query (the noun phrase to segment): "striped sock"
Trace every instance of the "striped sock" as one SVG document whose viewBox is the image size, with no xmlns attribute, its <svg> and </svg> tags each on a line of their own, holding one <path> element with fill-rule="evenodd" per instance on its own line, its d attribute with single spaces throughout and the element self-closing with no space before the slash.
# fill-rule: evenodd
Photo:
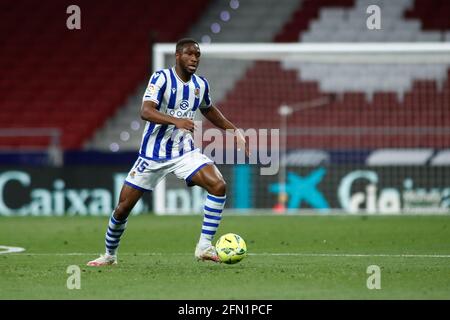
<svg viewBox="0 0 450 320">
<path fill-rule="evenodd" d="M 218 196 L 212 195 L 208 193 L 205 203 L 203 211 L 204 211 L 204 216 L 201 234 L 199 244 L 202 249 L 208 247 L 211 243 L 218 228 L 222 217 L 222 213 L 225 203 L 226 199 L 226 195 L 222 196 Z"/>
<path fill-rule="evenodd" d="M 106 233 L 105 240 L 106 253 L 109 255 L 116 255 L 117 250 L 119 245 L 121 236 L 125 230 L 127 223 L 127 219 L 123 220 L 118 220 L 114 218 L 114 211 L 109 221 L 108 228 Z"/>
</svg>

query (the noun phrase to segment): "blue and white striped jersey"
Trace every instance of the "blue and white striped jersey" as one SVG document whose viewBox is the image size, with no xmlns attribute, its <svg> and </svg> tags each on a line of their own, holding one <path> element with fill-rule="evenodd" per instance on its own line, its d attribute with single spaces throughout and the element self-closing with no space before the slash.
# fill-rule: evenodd
<svg viewBox="0 0 450 320">
<path fill-rule="evenodd" d="M 157 109 L 159 111 L 178 118 L 188 118 L 193 119 L 198 108 L 207 108 L 211 106 L 211 101 L 208 81 L 203 77 L 192 75 L 191 80 L 185 83 L 177 75 L 174 66 L 170 69 L 164 69 L 156 72 L 152 75 L 143 97 L 143 101 L 153 101 L 158 105 Z M 187 152 L 194 150 L 194 144 L 192 134 L 183 130 L 179 130 L 173 125 L 163 125 L 147 121 L 142 138 L 141 147 L 139 152 L 142 157 L 154 160 L 165 160 L 175 158 L 180 156 Z"/>
</svg>

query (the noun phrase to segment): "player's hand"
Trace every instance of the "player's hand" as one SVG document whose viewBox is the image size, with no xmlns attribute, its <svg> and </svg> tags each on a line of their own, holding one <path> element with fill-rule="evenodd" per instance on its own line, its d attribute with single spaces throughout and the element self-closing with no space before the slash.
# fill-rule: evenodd
<svg viewBox="0 0 450 320">
<path fill-rule="evenodd" d="M 236 133 L 237 142 L 238 150 L 239 151 L 242 149 L 244 149 L 247 157 L 250 157 L 251 153 L 250 153 L 248 144 L 247 144 L 244 136 L 240 130 L 239 129 L 235 131 Z"/>
<path fill-rule="evenodd" d="M 195 128 L 195 124 L 193 120 L 185 118 L 179 118 L 181 119 L 176 119 L 178 120 L 174 123 L 176 127 L 176 128 L 181 129 L 187 130 L 191 132 L 193 132 Z"/>
</svg>

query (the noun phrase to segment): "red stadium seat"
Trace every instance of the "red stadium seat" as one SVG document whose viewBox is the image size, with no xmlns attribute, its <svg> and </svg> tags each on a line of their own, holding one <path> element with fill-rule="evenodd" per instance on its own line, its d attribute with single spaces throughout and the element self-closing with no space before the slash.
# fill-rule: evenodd
<svg viewBox="0 0 450 320">
<path fill-rule="evenodd" d="M 418 126 L 427 127 L 444 127 L 450 125 L 450 88 L 445 87 L 438 89 L 435 81 L 423 80 L 416 80 L 411 89 L 405 93 L 403 100 L 399 102 L 397 92 L 375 92 L 370 102 L 364 92 L 345 92 L 335 101 L 321 107 L 306 110 L 292 114 L 288 119 L 288 126 L 294 128 L 312 128 L 317 127 L 342 129 L 342 133 L 288 137 L 288 145 L 293 148 L 370 148 L 393 147 L 430 147 L 441 148 L 450 146 L 450 137 L 420 138 L 420 135 L 384 134 L 360 134 L 357 139 L 344 133 L 347 128 L 354 128 L 363 127 L 376 130 L 388 126 L 394 128 L 406 129 Z M 317 83 L 310 81 L 300 81 L 293 70 L 284 70 L 278 62 L 257 62 L 247 72 L 243 78 L 239 80 L 220 104 L 220 106 L 231 120 L 237 120 L 242 127 L 263 128 L 280 128 L 280 117 L 277 111 L 280 105 L 284 103 L 295 103 L 314 99 L 326 93 L 320 91 Z M 271 81 L 267 82 L 267 73 L 271 74 Z M 273 85 L 279 81 L 280 85 Z M 447 75 L 447 84 L 450 80 Z"/>
<path fill-rule="evenodd" d="M 82 25 L 81 31 L 68 31 L 64 21 L 53 12 L 65 12 L 68 5 L 73 4 L 67 1 L 52 2 L 28 0 L 17 1 L 6 0 L 1 3 L 7 10 L 2 11 L 0 26 L 2 33 L 0 56 L 0 68 L 2 75 L 0 81 L 0 117 L 2 126 L 33 127 L 49 126 L 65 129 L 62 142 L 64 148 L 81 148 L 83 144 L 123 103 L 126 99 L 146 77 L 150 59 L 150 41 L 172 42 L 178 40 L 208 5 L 208 0 L 190 0 L 189 5 L 175 10 L 169 2 L 134 0 L 125 2 L 113 0 L 111 6 L 95 1 L 80 0 L 76 4 L 83 8 Z M 1 138 L 0 146 L 17 146 L 33 144 L 42 145 L 45 140 L 39 139 L 29 139 Z M 4 120 L 12 120 L 10 114 L 14 114 L 14 122 Z M 74 124 L 78 121 L 84 125 L 78 126 Z M 151 40 L 151 32 L 157 37 Z M 16 114 L 19 109 L 22 115 Z"/>
</svg>

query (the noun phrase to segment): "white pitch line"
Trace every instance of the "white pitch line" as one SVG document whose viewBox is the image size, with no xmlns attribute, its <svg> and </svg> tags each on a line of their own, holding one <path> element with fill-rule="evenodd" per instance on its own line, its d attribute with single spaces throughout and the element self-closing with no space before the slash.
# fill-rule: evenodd
<svg viewBox="0 0 450 320">
<path fill-rule="evenodd" d="M 450 258 L 450 255 L 428 254 L 348 254 L 342 253 L 344 254 L 322 253 L 324 254 L 316 253 L 255 253 L 249 255 L 262 256 L 293 256 L 316 257 L 384 257 L 407 258 Z"/>
<path fill-rule="evenodd" d="M 6 254 L 17 253 L 25 251 L 25 249 L 20 247 L 16 247 L 6 246 L 0 245 L 0 254 Z"/>
<path fill-rule="evenodd" d="M 438 254 L 350 254 L 344 253 L 340 254 L 330 253 L 249 253 L 249 256 L 288 256 L 311 257 L 379 257 L 402 258 L 450 258 L 450 255 Z M 16 254 L 12 253 L 8 255 L 21 256 L 94 256 L 99 254 L 97 253 L 19 253 Z M 188 253 L 172 253 L 150 252 L 145 252 L 141 253 L 121 253 L 120 256 L 188 256 L 192 254 Z"/>
</svg>

